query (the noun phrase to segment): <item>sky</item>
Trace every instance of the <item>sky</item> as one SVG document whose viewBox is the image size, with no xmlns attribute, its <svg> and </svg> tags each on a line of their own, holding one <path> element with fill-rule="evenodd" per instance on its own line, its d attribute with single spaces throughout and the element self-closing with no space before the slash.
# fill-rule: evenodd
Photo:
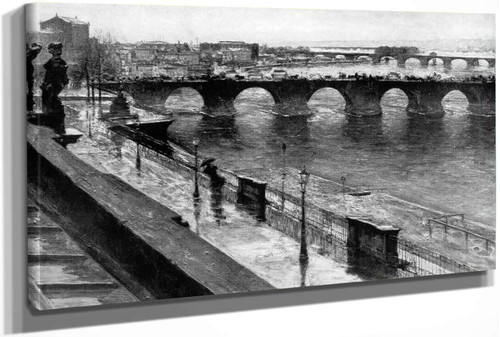
<svg viewBox="0 0 500 337">
<path fill-rule="evenodd" d="M 75 17 L 90 23 L 91 36 L 100 33 L 110 33 L 117 41 L 126 42 L 161 40 L 172 42 L 216 42 L 222 40 L 238 40 L 275 45 L 292 41 L 315 42 L 319 41 L 414 40 L 455 39 L 495 39 L 495 20 L 493 14 L 477 14 L 359 11 L 276 9 L 196 7 L 148 6 L 70 4 L 56 4 L 44 3 L 34 5 L 28 15 L 28 30 L 39 30 L 39 22 L 50 18 L 55 15 Z"/>
</svg>

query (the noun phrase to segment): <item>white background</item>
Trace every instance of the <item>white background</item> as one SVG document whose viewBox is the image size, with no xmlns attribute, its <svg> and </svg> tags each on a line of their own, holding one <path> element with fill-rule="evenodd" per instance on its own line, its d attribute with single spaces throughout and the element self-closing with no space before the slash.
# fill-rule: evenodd
<svg viewBox="0 0 500 337">
<path fill-rule="evenodd" d="M 4 1 L 0 4 L 2 12 L 2 134 L 0 138 L 2 155 L 1 175 L 2 251 L 2 273 L 0 294 L 3 303 L 0 314 L 2 334 L 27 331 L 38 331 L 37 336 L 268 336 L 494 336 L 498 336 L 500 297 L 496 271 L 439 278 L 423 278 L 419 280 L 401 280 L 317 288 L 308 290 L 280 291 L 274 294 L 264 294 L 214 297 L 195 300 L 187 299 L 134 306 L 72 310 L 49 314 L 41 314 L 29 310 L 25 303 L 25 240 L 22 232 L 24 205 L 25 147 L 23 123 L 23 89 L 24 45 L 21 7 L 26 1 Z M 426 11 L 496 13 L 499 7 L 496 0 L 440 1 L 435 0 L 403 1 L 315 1 L 228 1 L 175 1 L 148 1 L 142 4 L 196 5 L 255 7 L 307 8 L 412 11 Z M 138 1 L 106 1 L 90 0 L 94 3 L 140 4 Z M 78 328 L 61 330 L 73 326 Z"/>
</svg>

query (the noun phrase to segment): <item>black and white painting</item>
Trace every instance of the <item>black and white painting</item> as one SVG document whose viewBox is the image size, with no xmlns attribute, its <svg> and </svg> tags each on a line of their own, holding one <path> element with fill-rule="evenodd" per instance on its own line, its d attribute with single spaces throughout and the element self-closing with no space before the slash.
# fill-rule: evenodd
<svg viewBox="0 0 500 337">
<path fill-rule="evenodd" d="M 495 25 L 493 14 L 465 14 L 276 9 L 59 4 L 41 3 L 26 6 L 28 193 L 28 296 L 32 305 L 41 310 L 197 296 L 227 294 L 482 271 L 495 268 Z"/>
</svg>

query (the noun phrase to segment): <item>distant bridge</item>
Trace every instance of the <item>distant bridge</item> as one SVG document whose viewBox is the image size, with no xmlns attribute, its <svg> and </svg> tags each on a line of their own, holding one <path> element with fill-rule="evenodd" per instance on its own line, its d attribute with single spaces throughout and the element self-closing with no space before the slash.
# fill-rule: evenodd
<svg viewBox="0 0 500 337">
<path fill-rule="evenodd" d="M 318 80 L 296 79 L 270 80 L 218 80 L 170 81 L 148 80 L 121 82 L 106 82 L 101 84 L 100 88 L 106 91 L 117 92 L 121 89 L 131 95 L 141 105 L 164 105 L 168 97 L 176 90 L 182 88 L 191 88 L 197 91 L 203 99 L 205 112 L 212 115 L 230 115 L 235 113 L 234 101 L 239 94 L 248 88 L 261 88 L 269 92 L 274 99 L 276 112 L 283 115 L 304 114 L 309 113 L 308 101 L 316 91 L 326 88 L 334 88 L 342 95 L 346 103 L 345 111 L 350 114 L 361 116 L 372 116 L 382 114 L 380 100 L 387 91 L 394 88 L 400 89 L 407 95 L 409 102 L 406 110 L 410 113 L 416 113 L 439 117 L 444 115 L 443 107 L 441 102 L 445 95 L 454 90 L 459 90 L 467 97 L 469 104 L 469 109 L 486 113 L 494 113 L 495 105 L 495 82 L 408 81 L 399 80 L 351 79 L 331 79 Z"/>
<path fill-rule="evenodd" d="M 435 66 L 439 63 L 442 63 L 445 68 L 451 68 L 453 60 L 462 60 L 466 62 L 468 67 L 479 66 L 481 60 L 486 61 L 489 67 L 494 68 L 496 63 L 495 61 L 495 57 L 481 56 L 449 55 L 438 55 L 430 54 L 426 55 L 422 54 L 409 54 L 387 55 L 370 52 L 347 52 L 340 51 L 336 52 L 316 52 L 316 54 L 321 54 L 333 58 L 340 56 L 344 56 L 346 60 L 357 60 L 369 58 L 374 64 L 386 62 L 391 59 L 396 61 L 398 66 L 405 66 L 406 62 L 411 59 L 418 60 L 420 63 L 421 67 Z"/>
</svg>

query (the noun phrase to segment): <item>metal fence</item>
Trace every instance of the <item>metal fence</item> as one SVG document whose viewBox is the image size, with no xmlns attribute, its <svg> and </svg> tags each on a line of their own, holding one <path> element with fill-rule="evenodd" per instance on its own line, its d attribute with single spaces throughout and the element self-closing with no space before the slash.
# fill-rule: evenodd
<svg viewBox="0 0 500 337">
<path fill-rule="evenodd" d="M 404 271 L 406 271 L 416 275 L 435 275 L 453 273 L 457 273 L 474 271 L 475 269 L 463 263 L 461 263 L 443 255 L 435 252 L 416 244 L 400 238 L 396 241 L 398 242 L 397 249 L 400 262 L 400 268 Z"/>
<path fill-rule="evenodd" d="M 460 227 L 454 224 L 453 220 L 458 217 L 462 223 L 465 221 L 464 214 L 450 214 L 435 218 L 428 219 L 427 223 L 429 232 L 429 237 L 432 239 L 439 239 L 451 241 L 452 240 L 464 240 L 460 242 L 465 244 L 459 246 L 464 248 L 468 253 L 470 244 L 475 244 L 475 248 L 477 249 L 476 253 L 482 253 L 487 256 L 494 256 L 495 252 L 496 244 L 495 240 L 486 237 L 470 231 L 465 228 Z M 442 233 L 438 232 L 442 228 Z"/>
<path fill-rule="evenodd" d="M 307 236 L 310 243 L 329 253 L 333 253 L 338 259 L 345 261 L 347 254 L 347 243 L 349 232 L 348 219 L 306 201 L 305 205 L 307 212 Z M 407 276 L 426 275 L 433 275 L 474 271 L 471 267 L 464 264 L 403 239 L 396 237 L 400 273 Z M 267 185 L 266 190 L 266 200 L 269 208 L 266 212 L 269 222 L 273 227 L 298 240 L 299 236 L 299 225 L 301 217 L 301 199 Z M 173 165 L 173 161 L 177 162 L 172 156 L 172 148 L 164 143 L 142 133 L 133 133 L 123 127 L 118 126 L 111 129 L 128 137 L 146 147 L 141 152 L 151 159 L 159 160 L 158 154 L 162 157 L 160 162 L 165 165 Z M 477 237 L 485 241 L 487 247 L 494 247 L 494 241 L 437 219 L 429 219 L 429 227 L 432 235 L 432 223 L 440 225 L 447 229 L 451 228 L 459 230 L 465 235 Z M 232 186 L 235 182 L 237 175 L 230 171 L 220 170 Z M 186 174 L 192 174 L 189 159 L 186 163 L 186 157 L 179 163 L 185 168 L 181 170 Z M 200 175 L 201 180 L 209 180 Z"/>
<path fill-rule="evenodd" d="M 415 276 L 434 275 L 475 271 L 475 269 L 465 264 L 399 237 L 393 237 L 397 242 L 398 264 L 399 273 L 404 276 Z M 327 251 L 332 251 L 328 246 L 332 246 L 337 252 L 339 243 L 347 245 L 347 242 L 349 230 L 347 218 L 338 215 L 315 205 L 306 202 L 307 219 L 308 229 L 308 235 L 315 235 L 320 238 L 307 238 L 312 243 L 317 243 L 319 247 Z M 266 197 L 269 205 L 276 212 L 282 212 L 293 218 L 298 222 L 301 215 L 301 199 L 282 192 L 272 187 L 268 187 L 266 191 Z M 298 239 L 298 229 L 292 230 L 288 229 L 281 229 L 288 235 Z M 319 234 L 314 232 L 320 230 Z"/>
</svg>

